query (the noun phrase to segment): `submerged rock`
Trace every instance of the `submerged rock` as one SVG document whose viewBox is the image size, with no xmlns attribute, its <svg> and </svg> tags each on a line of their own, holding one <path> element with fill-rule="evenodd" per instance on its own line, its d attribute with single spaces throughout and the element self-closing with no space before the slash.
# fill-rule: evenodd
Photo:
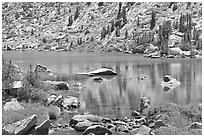
<svg viewBox="0 0 204 137">
<path fill-rule="evenodd" d="M 94 125 L 89 127 L 84 131 L 83 135 L 87 135 L 91 133 L 95 134 L 96 135 L 104 135 L 109 134 L 107 135 L 112 135 L 112 132 L 108 129 L 100 125 Z"/>
<path fill-rule="evenodd" d="M 36 126 L 37 121 L 37 117 L 36 115 L 32 115 L 29 117 L 24 119 L 12 124 L 9 124 L 3 127 L 3 130 L 10 134 L 19 135 L 26 135 L 28 132 L 29 131 Z"/>
</svg>

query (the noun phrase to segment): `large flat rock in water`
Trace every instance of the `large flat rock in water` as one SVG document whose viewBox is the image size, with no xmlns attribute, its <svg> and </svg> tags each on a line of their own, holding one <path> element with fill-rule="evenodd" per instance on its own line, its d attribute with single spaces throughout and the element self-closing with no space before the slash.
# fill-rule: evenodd
<svg viewBox="0 0 204 137">
<path fill-rule="evenodd" d="M 80 73 L 78 74 L 85 75 L 93 76 L 96 75 L 117 75 L 117 72 L 111 69 L 107 68 L 101 68 L 87 73 Z"/>
</svg>

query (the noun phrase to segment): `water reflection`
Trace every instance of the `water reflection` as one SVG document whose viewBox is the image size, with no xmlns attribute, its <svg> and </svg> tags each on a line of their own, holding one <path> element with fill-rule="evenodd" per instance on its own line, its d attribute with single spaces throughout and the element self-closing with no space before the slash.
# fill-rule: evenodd
<svg viewBox="0 0 204 137">
<path fill-rule="evenodd" d="M 110 67 L 117 71 L 118 75 L 115 77 L 106 78 L 100 83 L 94 82 L 91 77 L 86 83 L 85 87 L 81 89 L 80 98 L 80 104 L 81 102 L 80 111 L 83 112 L 87 112 L 104 116 L 113 117 L 117 117 L 130 116 L 132 110 L 136 109 L 142 96 L 150 98 L 152 104 L 175 103 L 180 104 L 201 103 L 202 99 L 202 59 L 184 59 L 180 60 L 172 59 L 165 60 L 157 59 L 153 60 L 140 57 L 133 55 L 96 54 L 92 53 L 80 53 L 61 52 L 63 53 L 49 52 L 3 52 L 3 55 L 21 67 L 23 71 L 27 71 L 30 63 L 34 66 L 37 64 L 41 64 L 46 66 L 53 72 L 71 74 L 91 71 L 103 67 Z M 169 75 L 181 82 L 181 85 L 167 92 L 167 87 L 165 90 L 161 87 L 161 83 L 165 75 Z M 137 79 L 140 74 L 146 75 L 147 79 Z"/>
<path fill-rule="evenodd" d="M 88 105 L 86 110 L 88 110 L 95 114 L 108 116 L 111 117 L 115 117 L 130 116 L 132 110 L 136 109 L 142 96 L 146 96 L 150 98 L 152 104 L 174 103 L 178 104 L 182 104 L 197 103 L 202 101 L 202 83 L 201 66 L 201 62 L 189 63 L 177 63 L 172 63 L 166 62 L 151 64 L 141 65 L 133 62 L 130 64 L 117 63 L 115 69 L 121 74 L 110 80 L 106 80 L 101 83 L 96 83 L 90 80 L 87 81 L 85 90 L 84 88 L 80 97 L 83 98 Z M 161 82 L 163 81 L 163 77 L 168 74 L 177 79 L 182 84 L 177 87 L 172 86 L 172 88 L 168 87 L 162 87 Z M 144 74 L 148 76 L 148 78 L 143 80 L 137 80 L 137 75 Z M 89 100 L 94 100 L 93 102 Z"/>
</svg>

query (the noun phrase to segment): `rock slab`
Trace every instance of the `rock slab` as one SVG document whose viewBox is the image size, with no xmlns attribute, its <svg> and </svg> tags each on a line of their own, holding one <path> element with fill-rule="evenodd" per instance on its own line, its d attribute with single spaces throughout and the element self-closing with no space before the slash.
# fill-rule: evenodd
<svg viewBox="0 0 204 137">
<path fill-rule="evenodd" d="M 7 132 L 8 134 L 21 135 L 26 135 L 28 132 L 29 131 L 34 127 L 36 126 L 37 120 L 37 115 L 31 115 L 31 116 L 15 123 L 11 124 L 9 124 L 3 127 L 4 133 Z"/>
</svg>

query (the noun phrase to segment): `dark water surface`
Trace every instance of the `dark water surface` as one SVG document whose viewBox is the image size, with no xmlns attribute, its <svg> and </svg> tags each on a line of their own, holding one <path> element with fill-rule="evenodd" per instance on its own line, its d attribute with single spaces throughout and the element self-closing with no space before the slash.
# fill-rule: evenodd
<svg viewBox="0 0 204 137">
<path fill-rule="evenodd" d="M 113 53 L 103 53 L 99 54 L 95 53 L 63 52 L 49 52 L 27 51 L 12 51 L 10 52 L 3 52 L 3 56 L 8 59 L 10 59 L 16 64 L 20 66 L 23 71 L 27 71 L 31 63 L 33 67 L 37 64 L 41 64 L 46 66 L 53 72 L 71 74 L 91 71 L 103 67 L 110 67 L 117 71 L 119 75 L 106 79 L 101 83 L 97 83 L 90 79 L 86 83 L 85 87 L 80 90 L 80 101 L 81 102 L 80 111 L 96 114 L 109 117 L 118 117 L 130 116 L 131 112 L 136 109 L 142 96 L 150 97 L 151 103 L 157 105 L 166 103 L 187 104 L 191 103 L 196 104 L 202 102 L 202 59 L 148 59 L 138 55 L 128 55 Z M 169 92 L 165 92 L 161 85 L 163 78 L 163 76 L 168 74 L 177 79 L 182 84 Z M 147 75 L 147 79 L 141 80 L 136 78 L 141 74 Z"/>
</svg>

